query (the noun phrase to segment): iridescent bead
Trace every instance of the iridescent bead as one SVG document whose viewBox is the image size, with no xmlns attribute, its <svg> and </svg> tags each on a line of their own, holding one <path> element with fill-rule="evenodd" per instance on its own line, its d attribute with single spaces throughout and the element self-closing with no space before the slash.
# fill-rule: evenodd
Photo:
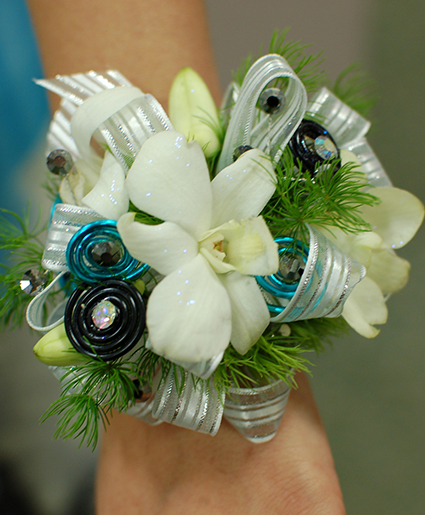
<svg viewBox="0 0 425 515">
<path fill-rule="evenodd" d="M 35 295 L 43 290 L 47 282 L 47 274 L 36 269 L 31 269 L 24 273 L 20 282 L 20 286 L 22 291 L 30 295 Z"/>
<path fill-rule="evenodd" d="M 92 319 L 95 326 L 99 329 L 106 329 L 112 325 L 116 317 L 117 313 L 116 306 L 115 308 L 114 304 L 107 300 L 98 303 L 94 308 L 92 312 Z"/>
<path fill-rule="evenodd" d="M 314 144 L 314 148 L 318 155 L 324 159 L 329 160 L 333 158 L 338 157 L 338 149 L 334 143 L 329 137 L 321 135 L 315 139 Z"/>
</svg>

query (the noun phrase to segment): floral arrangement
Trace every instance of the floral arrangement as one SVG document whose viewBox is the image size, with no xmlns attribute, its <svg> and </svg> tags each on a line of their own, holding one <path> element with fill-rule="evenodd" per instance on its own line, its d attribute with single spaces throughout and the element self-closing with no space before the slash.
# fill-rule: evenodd
<svg viewBox="0 0 425 515">
<path fill-rule="evenodd" d="M 4 270 L 0 310 L 2 326 L 19 324 L 25 317 L 31 328 L 44 334 L 33 349 L 37 358 L 49 366 L 62 383 L 62 395 L 43 416 L 59 415 L 57 437 L 79 437 L 96 446 L 99 422 L 105 426 L 113 409 L 131 414 L 151 424 L 166 422 L 215 435 L 223 415 L 251 442 L 265 442 L 276 434 L 296 372 L 308 370 L 307 351 L 320 351 L 330 339 L 343 334 L 349 326 L 367 338 L 374 337 L 387 318 L 386 298 L 406 285 L 410 264 L 394 253 L 414 236 L 424 217 L 424 207 L 414 195 L 393 186 L 365 137 L 371 124 L 364 118 L 371 103 L 364 78 L 355 73 L 344 73 L 332 90 L 324 86 L 325 79 L 316 56 L 305 56 L 305 46 L 286 41 L 286 33 L 274 35 L 268 55 L 244 64 L 227 90 L 222 109 L 218 111 L 204 82 L 192 69 L 183 69 L 176 78 L 170 92 L 168 116 L 155 98 L 130 84 L 118 71 L 92 72 L 37 82 L 63 98 L 49 128 L 47 162 L 50 173 L 46 188 L 54 201 L 45 244 L 40 241 L 42 228 L 29 230 L 29 219 L 5 211 L 0 236 L 1 247 L 10 250 L 15 263 Z"/>
</svg>

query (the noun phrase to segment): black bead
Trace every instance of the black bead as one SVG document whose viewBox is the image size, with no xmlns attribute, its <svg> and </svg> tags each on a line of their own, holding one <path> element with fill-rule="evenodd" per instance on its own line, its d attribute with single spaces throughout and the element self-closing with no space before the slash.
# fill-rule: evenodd
<svg viewBox="0 0 425 515">
<path fill-rule="evenodd" d="M 277 88 L 269 88 L 264 90 L 260 97 L 259 102 L 260 109 L 269 114 L 276 114 L 281 111 L 285 105 L 285 98 L 281 90 Z"/>
</svg>

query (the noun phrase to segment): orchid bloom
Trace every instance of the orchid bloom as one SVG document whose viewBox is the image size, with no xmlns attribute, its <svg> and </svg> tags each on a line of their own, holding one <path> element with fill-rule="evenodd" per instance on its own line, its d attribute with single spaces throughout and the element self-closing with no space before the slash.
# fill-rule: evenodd
<svg viewBox="0 0 425 515">
<path fill-rule="evenodd" d="M 150 345 L 154 351 L 173 360 L 196 362 L 207 360 L 223 352 L 230 342 L 241 353 L 245 353 L 259 338 L 269 323 L 270 315 L 254 276 L 275 273 L 278 267 L 277 246 L 262 217 L 258 216 L 275 190 L 274 172 L 270 162 L 261 151 L 254 149 L 243 154 L 235 163 L 224 169 L 210 182 L 209 173 L 203 152 L 197 141 L 187 142 L 183 134 L 172 131 L 164 131 L 147 140 L 137 156 L 128 174 L 126 185 L 132 201 L 140 210 L 166 221 L 158 225 L 148 225 L 136 222 L 134 213 L 126 213 L 118 220 L 118 229 L 125 245 L 132 256 L 152 267 L 166 277 L 152 290 L 147 307 L 147 323 Z"/>
<path fill-rule="evenodd" d="M 349 256 L 367 268 L 367 275 L 355 288 L 345 303 L 342 315 L 349 324 L 361 335 L 368 338 L 374 338 L 380 331 L 373 325 L 386 323 L 388 313 L 385 301 L 386 296 L 403 288 L 407 282 L 410 268 L 409 262 L 397 256 L 394 250 L 402 247 L 412 239 L 422 222 L 424 215 L 424 206 L 416 197 L 407 191 L 391 187 L 378 187 L 369 191 L 381 200 L 380 204 L 373 206 L 362 206 L 361 211 L 361 217 L 372 226 L 372 231 L 356 234 L 345 233 L 341 230 L 333 228 L 325 234 L 331 241 Z"/>
</svg>

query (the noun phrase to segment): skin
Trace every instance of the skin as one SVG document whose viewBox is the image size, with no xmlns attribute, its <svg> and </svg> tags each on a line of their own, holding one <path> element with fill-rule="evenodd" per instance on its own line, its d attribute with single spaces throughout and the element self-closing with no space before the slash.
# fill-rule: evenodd
<svg viewBox="0 0 425 515">
<path fill-rule="evenodd" d="M 268 443 L 256 445 L 244 440 L 225 420 L 215 438 L 166 424 L 152 427 L 130 416 L 114 414 L 103 440 L 97 476 L 96 497 L 97 513 L 104 515 L 174 514 L 233 514 L 344 515 L 345 511 L 340 488 L 327 438 L 307 378 L 300 374 L 297 378 L 299 388 L 291 393 L 281 426 L 275 438 Z M 187 65 L 194 68 L 206 81 L 217 103 L 221 98 L 209 39 L 204 7 L 201 0 L 159 0 L 155 2 L 143 0 L 128 0 L 124 4 L 113 0 L 75 0 L 68 2 L 61 0 L 28 0 L 38 37 L 46 76 L 116 68 L 143 91 L 153 93 L 166 109 L 168 93 L 173 79 L 179 70 Z M 58 106 L 58 99 L 52 99 L 52 108 Z"/>
</svg>

